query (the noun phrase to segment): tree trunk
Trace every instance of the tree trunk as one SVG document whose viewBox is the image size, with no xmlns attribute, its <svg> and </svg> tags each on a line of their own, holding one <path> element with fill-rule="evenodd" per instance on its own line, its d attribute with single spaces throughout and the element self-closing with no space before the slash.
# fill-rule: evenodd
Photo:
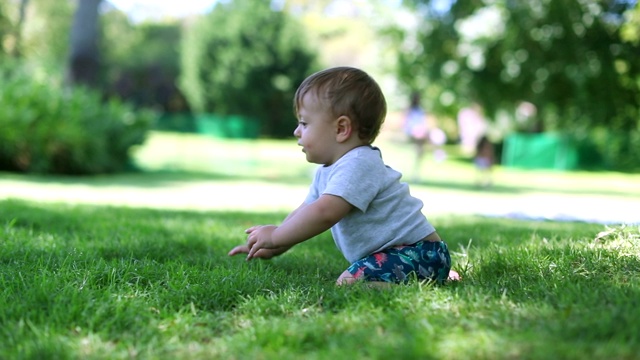
<svg viewBox="0 0 640 360">
<path fill-rule="evenodd" d="M 25 20 L 26 14 L 26 10 L 29 0 L 21 0 L 19 7 L 19 16 L 15 28 L 14 32 L 15 42 L 13 49 L 11 51 L 11 55 L 16 58 L 20 58 L 22 55 L 21 46 L 22 48 L 22 35 L 23 25 Z"/>
<path fill-rule="evenodd" d="M 70 35 L 70 53 L 67 74 L 67 85 L 81 85 L 93 86 L 97 85 L 99 77 L 100 58 L 98 47 L 98 10 L 101 0 L 78 0 L 78 5 L 74 17 Z"/>
</svg>

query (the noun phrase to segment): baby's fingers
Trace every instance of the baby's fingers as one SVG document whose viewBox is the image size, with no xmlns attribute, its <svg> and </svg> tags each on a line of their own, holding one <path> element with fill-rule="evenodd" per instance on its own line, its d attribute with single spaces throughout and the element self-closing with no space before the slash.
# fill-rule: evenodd
<svg viewBox="0 0 640 360">
<path fill-rule="evenodd" d="M 274 256 L 272 252 L 266 249 L 261 249 L 257 251 L 256 252 L 253 256 L 253 258 L 258 258 L 267 260 L 272 258 Z"/>
<path fill-rule="evenodd" d="M 254 231 L 260 228 L 261 227 L 263 226 L 260 225 L 256 225 L 258 226 L 253 226 L 245 230 L 245 233 L 250 234 Z"/>
<path fill-rule="evenodd" d="M 241 245 L 234 247 L 228 254 L 229 256 L 233 256 L 239 254 L 248 254 L 249 252 L 249 247 L 246 245 Z"/>
<path fill-rule="evenodd" d="M 252 244 L 254 245 L 250 245 L 247 257 L 247 260 L 250 260 L 255 257 L 258 257 L 257 254 L 258 251 L 262 249 L 256 244 Z"/>
</svg>

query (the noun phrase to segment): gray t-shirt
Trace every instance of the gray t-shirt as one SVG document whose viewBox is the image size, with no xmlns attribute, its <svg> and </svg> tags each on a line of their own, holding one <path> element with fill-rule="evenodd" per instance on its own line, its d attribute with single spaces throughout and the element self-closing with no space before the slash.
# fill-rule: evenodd
<svg viewBox="0 0 640 360">
<path fill-rule="evenodd" d="M 347 260 L 352 263 L 366 256 L 392 246 L 412 244 L 424 238 L 436 230 L 421 212 L 423 205 L 422 201 L 410 195 L 408 184 L 400 182 L 401 174 L 384 164 L 379 149 L 368 146 L 362 146 L 351 150 L 330 166 L 319 166 L 305 202 L 310 203 L 318 199 L 323 194 L 339 196 L 355 207 L 352 211 L 331 228 L 334 241 Z"/>
</svg>

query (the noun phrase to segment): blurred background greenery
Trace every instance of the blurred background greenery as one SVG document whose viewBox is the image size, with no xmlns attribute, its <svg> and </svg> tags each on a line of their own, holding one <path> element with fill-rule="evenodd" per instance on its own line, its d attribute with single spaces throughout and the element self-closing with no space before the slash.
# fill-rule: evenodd
<svg viewBox="0 0 640 360">
<path fill-rule="evenodd" d="M 311 73 L 325 67 L 340 65 L 358 66 L 376 77 L 386 93 L 391 111 L 386 128 L 395 129 L 399 112 L 408 106 L 409 94 L 419 92 L 432 119 L 445 131 L 449 144 L 457 144 L 460 136 L 456 117 L 461 109 L 476 103 L 482 108 L 493 140 L 501 150 L 504 144 L 515 144 L 534 154 L 540 146 L 569 152 L 573 160 L 565 169 L 637 171 L 640 167 L 640 7 L 635 0 L 532 0 L 528 1 L 426 0 L 246 0 L 210 1 L 206 11 L 186 16 L 175 14 L 141 18 L 110 0 L 7 0 L 0 3 L 0 171 L 70 175 L 122 172 L 131 168 L 131 149 L 144 142 L 150 130 L 203 133 L 226 138 L 288 138 L 296 122 L 292 109 L 292 96 L 299 83 Z"/>
</svg>

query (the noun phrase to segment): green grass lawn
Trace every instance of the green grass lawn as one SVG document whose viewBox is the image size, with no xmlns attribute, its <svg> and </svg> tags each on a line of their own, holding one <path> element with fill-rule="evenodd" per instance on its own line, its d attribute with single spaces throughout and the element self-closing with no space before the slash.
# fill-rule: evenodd
<svg viewBox="0 0 640 360">
<path fill-rule="evenodd" d="M 0 359 L 355 359 L 635 359 L 640 357 L 640 227 L 589 223 L 517 220 L 442 211 L 429 216 L 451 248 L 455 268 L 463 275 L 463 281 L 442 286 L 417 283 L 381 291 L 360 286 L 336 287 L 333 282 L 348 265 L 326 233 L 273 260 L 245 262 L 241 257 L 228 258 L 226 251 L 245 240 L 244 229 L 257 223 L 278 223 L 303 196 L 312 170 L 292 142 L 218 141 L 199 137 L 157 134 L 136 155 L 143 172 L 84 179 L 0 174 L 0 237 Z M 456 201 L 518 201 L 523 196 L 549 196 L 565 202 L 583 198 L 636 201 L 640 196 L 636 174 L 527 172 L 498 169 L 496 188 L 486 193 L 474 188 L 469 176 L 473 169 L 463 161 L 450 161 L 431 172 L 425 170 L 425 181 L 414 185 L 417 193 L 428 195 L 435 192 Z M 382 152 L 393 167 L 406 170 L 408 148 L 391 146 Z"/>
<path fill-rule="evenodd" d="M 279 222 L 285 213 L 192 212 L 77 205 L 39 205 L 29 202 L 7 200 L 0 202 L 2 244 L 0 248 L 0 358 L 12 359 L 117 358 L 244 358 L 248 359 L 351 358 L 534 358 L 608 359 L 637 358 L 640 351 L 640 275 L 640 242 L 638 227 L 617 227 L 604 239 L 594 240 L 604 226 L 579 223 L 538 222 L 465 216 L 434 218 L 453 251 L 454 265 L 465 279 L 440 287 L 417 283 L 384 291 L 358 287 L 335 287 L 334 281 L 347 265 L 327 234 L 300 245 L 289 253 L 271 261 L 246 262 L 240 257 L 229 258 L 225 252 L 244 240 L 243 229 L 251 224 Z"/>
</svg>

